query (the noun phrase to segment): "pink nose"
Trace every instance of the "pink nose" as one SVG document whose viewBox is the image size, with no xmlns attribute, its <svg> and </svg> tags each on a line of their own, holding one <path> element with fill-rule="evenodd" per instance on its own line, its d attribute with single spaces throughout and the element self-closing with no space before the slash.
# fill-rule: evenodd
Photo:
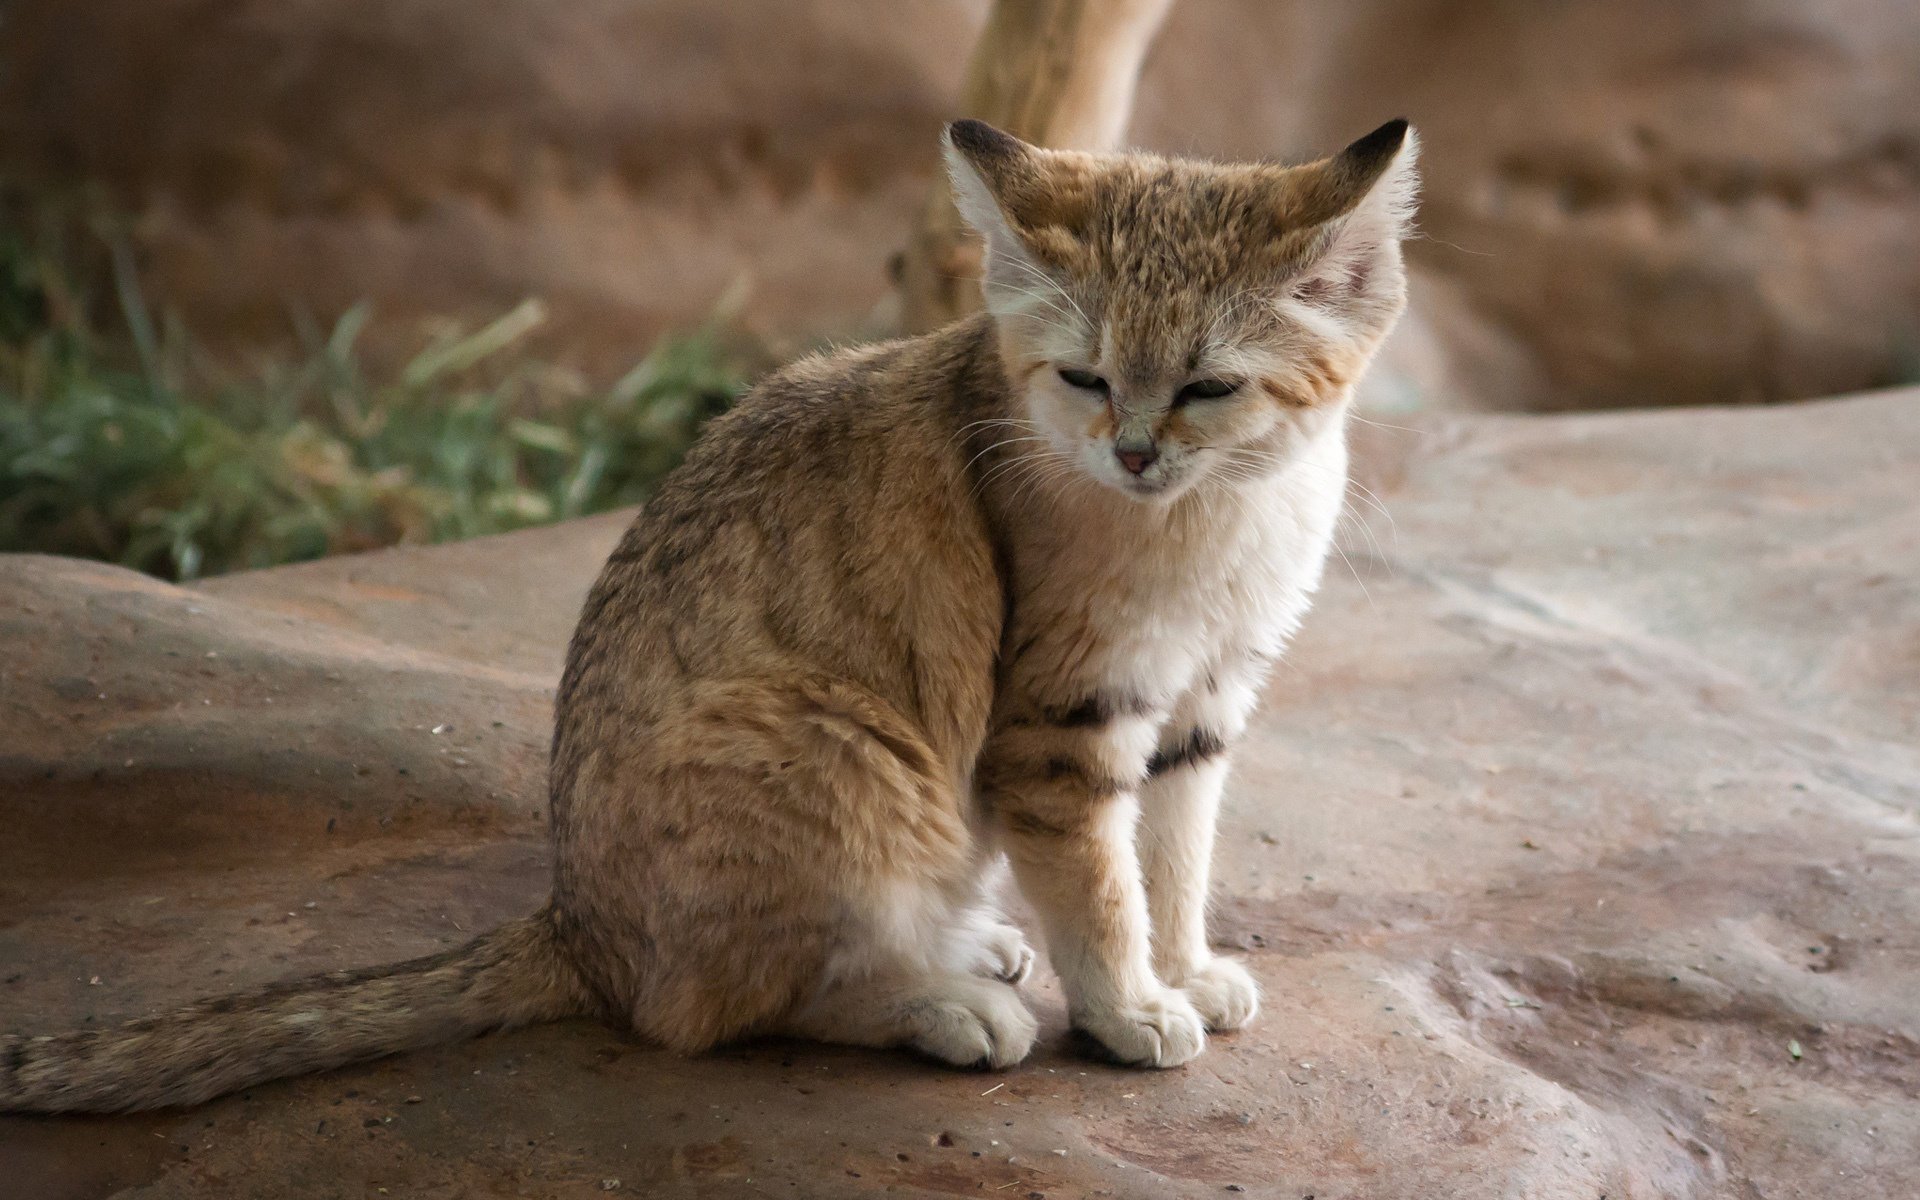
<svg viewBox="0 0 1920 1200">
<path fill-rule="evenodd" d="M 1140 475 L 1158 459 L 1157 450 L 1150 446 L 1145 449 L 1115 449 L 1115 455 L 1126 470 L 1133 475 Z"/>
</svg>

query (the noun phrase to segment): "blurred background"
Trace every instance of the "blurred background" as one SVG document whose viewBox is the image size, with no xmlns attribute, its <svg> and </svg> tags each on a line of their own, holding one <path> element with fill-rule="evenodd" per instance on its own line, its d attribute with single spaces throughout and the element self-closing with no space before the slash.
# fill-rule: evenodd
<svg viewBox="0 0 1920 1200">
<path fill-rule="evenodd" d="M 1920 381 L 1920 21 L 1910 0 L 1039 0 L 993 7 L 983 0 L 9 0 L 0 29 L 0 546 L 109 558 L 177 579 L 382 544 L 487 533 L 634 502 L 756 371 L 819 342 L 886 335 L 926 323 L 941 305 L 916 295 L 915 239 L 938 225 L 937 131 L 952 116 L 985 115 L 1047 144 L 1119 144 L 1224 158 L 1314 158 L 1401 114 L 1424 135 L 1426 184 L 1412 309 L 1363 397 L 1375 412 L 1530 411 L 1790 401 Z M 1096 118 L 1060 119 L 1021 72 L 1073 82 L 1088 70 L 1126 78 L 1094 82 Z M 1095 44 L 1102 23 L 1132 23 L 1115 44 Z M 964 275 L 965 257 L 935 257 L 937 270 Z"/>
</svg>

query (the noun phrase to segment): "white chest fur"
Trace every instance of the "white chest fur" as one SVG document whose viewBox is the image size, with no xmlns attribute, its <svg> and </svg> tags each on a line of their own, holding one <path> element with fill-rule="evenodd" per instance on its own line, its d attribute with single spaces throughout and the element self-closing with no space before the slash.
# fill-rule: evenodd
<svg viewBox="0 0 1920 1200">
<path fill-rule="evenodd" d="M 1348 481 L 1343 431 L 1335 426 L 1314 439 L 1287 468 L 1261 478 L 1198 491 L 1167 510 L 1146 509 L 1120 496 L 1068 510 L 1056 507 L 1043 530 L 1033 532 L 1020 547 L 1022 623 L 1059 626 L 1030 632 L 1082 639 L 1063 663 L 1089 687 L 1113 688 L 1169 705 L 1207 672 L 1277 654 L 1298 626 L 1320 581 Z"/>
</svg>

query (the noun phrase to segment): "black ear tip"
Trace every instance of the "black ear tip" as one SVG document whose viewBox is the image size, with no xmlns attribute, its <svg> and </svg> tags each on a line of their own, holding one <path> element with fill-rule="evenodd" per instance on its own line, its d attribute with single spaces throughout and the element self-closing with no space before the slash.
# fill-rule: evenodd
<svg viewBox="0 0 1920 1200">
<path fill-rule="evenodd" d="M 1404 142 L 1410 128 L 1409 122 L 1403 118 L 1396 118 L 1387 122 L 1350 145 L 1344 153 L 1348 157 L 1368 161 L 1389 156 L 1398 150 Z"/>
<path fill-rule="evenodd" d="M 1010 135 L 980 120 L 968 118 L 954 121 L 947 125 L 945 133 L 949 144 L 969 155 L 1003 155 L 1016 150 L 1021 143 Z"/>
</svg>

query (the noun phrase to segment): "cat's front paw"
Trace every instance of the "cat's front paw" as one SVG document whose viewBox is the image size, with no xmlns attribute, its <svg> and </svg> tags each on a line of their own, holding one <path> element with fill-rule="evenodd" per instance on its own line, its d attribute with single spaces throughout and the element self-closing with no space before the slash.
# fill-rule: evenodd
<svg viewBox="0 0 1920 1200">
<path fill-rule="evenodd" d="M 978 938 L 972 964 L 972 971 L 1016 985 L 1024 981 L 1030 974 L 1035 961 L 1035 955 L 1022 932 L 1011 925 L 994 924 L 981 932 Z"/>
<path fill-rule="evenodd" d="M 1011 986 L 997 981 L 967 979 L 964 983 L 954 982 L 946 991 L 925 997 L 913 1007 L 916 1029 L 911 1044 L 923 1052 L 957 1066 L 1003 1069 L 1023 1060 L 1034 1045 L 1038 1023 Z"/>
<path fill-rule="evenodd" d="M 1205 1048 L 1205 1022 L 1182 991 L 1163 988 L 1134 1005 L 1084 1010 L 1073 1015 L 1074 1026 L 1100 1043 L 1117 1062 L 1130 1065 L 1166 1068 L 1189 1062 Z"/>
<path fill-rule="evenodd" d="M 1214 957 L 1177 984 L 1211 1032 L 1224 1032 L 1240 1029 L 1250 1022 L 1259 1009 L 1259 988 L 1252 976 L 1241 963 L 1233 959 Z"/>
</svg>

